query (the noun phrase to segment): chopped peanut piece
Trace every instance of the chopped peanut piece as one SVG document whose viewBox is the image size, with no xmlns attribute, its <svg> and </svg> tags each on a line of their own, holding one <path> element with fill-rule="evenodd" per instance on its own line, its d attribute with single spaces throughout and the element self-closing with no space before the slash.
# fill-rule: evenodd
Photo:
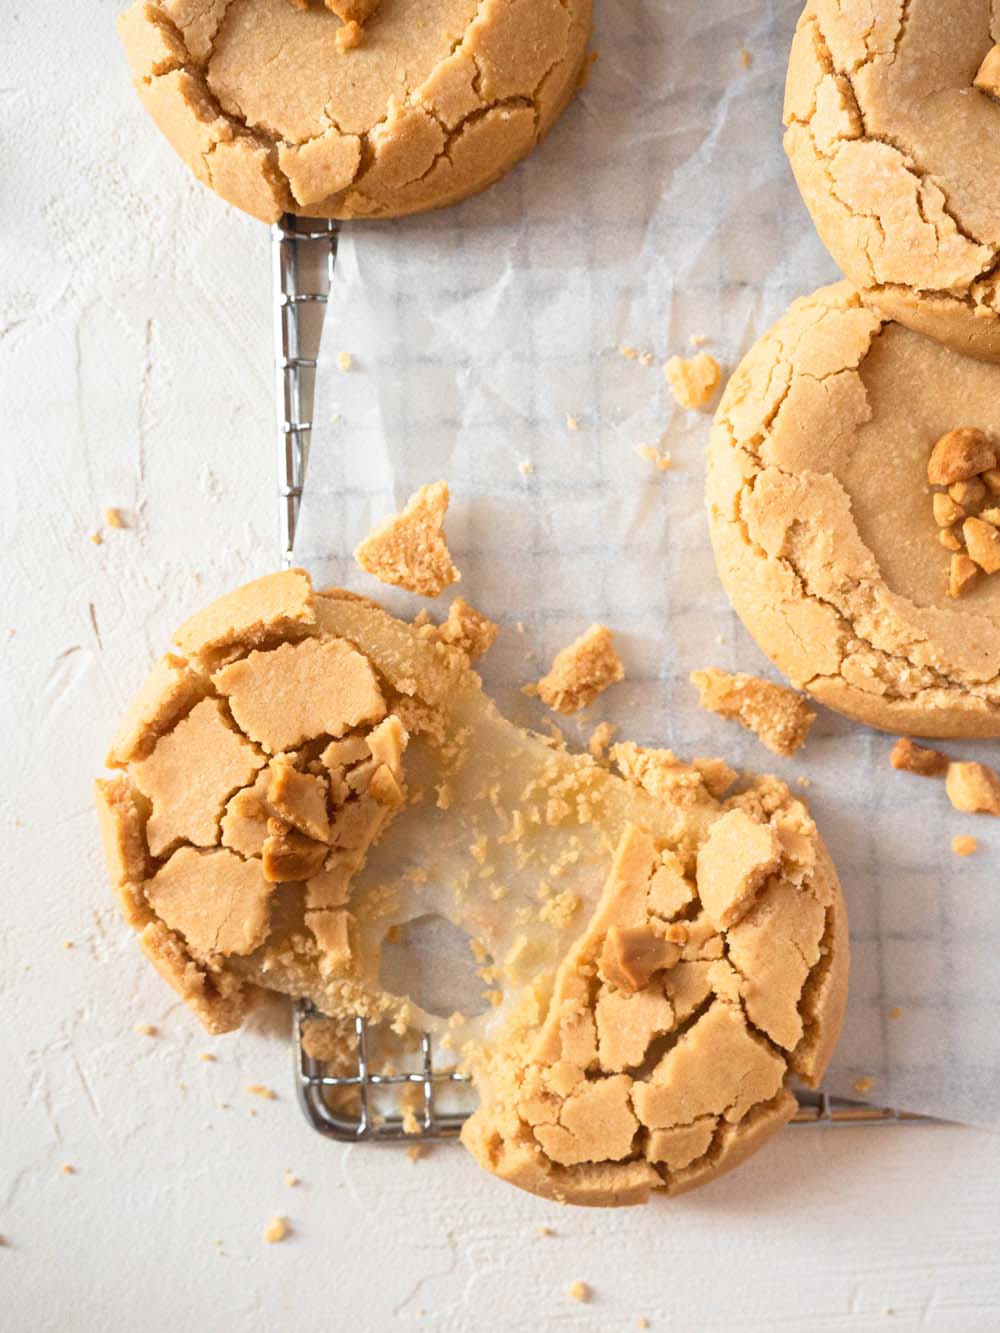
<svg viewBox="0 0 1000 1333">
<path fill-rule="evenodd" d="M 289 1229 L 286 1218 L 275 1216 L 264 1230 L 263 1237 L 268 1244 L 278 1243 L 286 1239 L 289 1233 Z"/>
<path fill-rule="evenodd" d="M 982 92 L 996 98 L 1000 98 L 1000 45 L 994 45 L 984 59 L 973 81 L 973 86 Z"/>
<path fill-rule="evenodd" d="M 935 492 L 932 501 L 933 513 L 935 521 L 940 527 L 949 527 L 962 519 L 966 516 L 965 511 L 950 495 L 944 492 Z"/>
<path fill-rule="evenodd" d="M 962 549 L 962 542 L 953 529 L 949 528 L 940 530 L 938 538 L 941 545 L 953 552 L 960 552 Z"/>
<path fill-rule="evenodd" d="M 974 762 L 951 762 L 948 767 L 946 779 L 946 792 L 954 808 L 964 813 L 987 813 L 1000 816 L 1000 775 L 985 765 Z"/>
<path fill-rule="evenodd" d="M 591 1290 L 587 1283 L 580 1281 L 576 1281 L 568 1288 L 567 1293 L 570 1299 L 579 1303 L 587 1303 L 591 1298 Z"/>
<path fill-rule="evenodd" d="M 623 679 L 624 667 L 614 648 L 612 632 L 604 625 L 594 624 L 576 640 L 557 654 L 548 673 L 534 685 L 525 688 L 526 693 L 537 694 L 549 708 L 564 714 L 570 714 L 590 705 L 608 686 Z"/>
<path fill-rule="evenodd" d="M 973 427 L 963 427 L 948 432 L 938 440 L 933 449 L 928 463 L 927 474 L 928 481 L 933 485 L 949 486 L 953 483 L 967 480 L 997 466 L 996 452 L 983 431 Z"/>
<path fill-rule="evenodd" d="M 363 37 L 363 29 L 357 21 L 352 20 L 342 24 L 335 37 L 335 45 L 338 52 L 342 53 L 356 48 L 361 44 Z"/>
<path fill-rule="evenodd" d="M 690 359 L 673 356 L 664 365 L 664 375 L 678 404 L 688 410 L 694 410 L 704 406 L 714 393 L 721 379 L 721 367 L 711 354 L 703 352 Z"/>
<path fill-rule="evenodd" d="M 945 773 L 949 763 L 948 757 L 936 750 L 917 745 L 907 738 L 900 738 L 896 742 L 889 756 L 893 768 L 924 776 L 939 776 Z"/>
<path fill-rule="evenodd" d="M 362 24 L 374 13 L 382 0 L 324 0 L 326 8 L 338 16 L 344 23 L 355 22 Z"/>
<path fill-rule="evenodd" d="M 355 559 L 361 568 L 385 583 L 401 587 L 418 595 L 436 597 L 448 586 L 462 578 L 453 563 L 445 541 L 443 526 L 450 498 L 448 485 L 442 481 L 421 487 L 409 500 L 401 513 L 391 516 L 375 526 L 355 550 Z"/>
<path fill-rule="evenodd" d="M 986 573 L 996 573 L 1000 568 L 1000 532 L 990 524 L 972 516 L 964 521 L 962 529 L 969 557 Z"/>
<path fill-rule="evenodd" d="M 978 516 L 983 521 L 996 527 L 1000 527 L 1000 508 L 996 507 L 983 509 Z"/>
<path fill-rule="evenodd" d="M 950 565 L 948 595 L 953 598 L 960 597 L 975 580 L 979 572 L 979 567 L 967 556 L 963 554 L 954 554 L 951 559 Z"/>
<path fill-rule="evenodd" d="M 1000 494 L 1000 468 L 991 468 L 982 473 L 982 478 L 989 492 L 994 495 Z"/>
<path fill-rule="evenodd" d="M 986 492 L 985 486 L 977 477 L 968 480 L 955 483 L 948 487 L 947 495 L 953 502 L 967 510 L 981 504 L 985 498 Z"/>
</svg>

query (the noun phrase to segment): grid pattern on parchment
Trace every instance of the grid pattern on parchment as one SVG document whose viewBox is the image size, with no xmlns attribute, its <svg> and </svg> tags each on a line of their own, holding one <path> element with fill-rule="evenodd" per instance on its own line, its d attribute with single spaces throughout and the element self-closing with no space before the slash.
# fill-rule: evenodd
<svg viewBox="0 0 1000 1333">
<path fill-rule="evenodd" d="M 302 1027 L 316 1012 L 302 1003 L 295 1014 L 296 1087 L 303 1112 L 316 1131 L 339 1141 L 391 1142 L 455 1137 L 470 1106 L 465 1079 L 449 1068 L 435 1066 L 431 1037 L 422 1035 L 412 1067 L 382 1074 L 371 1047 L 377 1039 L 361 1018 L 356 1020 L 357 1058 L 349 1073 L 336 1073 L 306 1053 Z M 320 319 L 336 264 L 339 235 L 335 224 L 286 217 L 274 230 L 274 267 L 278 450 L 279 540 L 284 565 L 292 563 L 311 434 Z M 798 1089 L 799 1109 L 793 1124 L 900 1124 L 919 1117 L 836 1097 L 824 1090 Z M 419 1102 L 404 1122 L 400 1098 L 411 1089 L 418 1090 Z"/>
</svg>

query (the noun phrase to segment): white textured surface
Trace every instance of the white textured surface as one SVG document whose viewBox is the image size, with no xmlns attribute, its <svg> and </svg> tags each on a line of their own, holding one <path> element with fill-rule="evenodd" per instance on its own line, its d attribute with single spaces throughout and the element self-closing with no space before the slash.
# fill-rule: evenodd
<svg viewBox="0 0 1000 1333">
<path fill-rule="evenodd" d="M 191 603 L 270 566 L 274 547 L 267 235 L 260 227 L 222 208 L 190 182 L 134 106 L 111 28 L 113 3 L 7 5 L 0 80 L 5 149 L 0 238 L 0 412 L 3 458 L 4 614 L 3 733 L 11 749 L 2 794 L 5 923 L 0 945 L 0 1297 L 5 1331 L 165 1330 L 192 1323 L 202 1330 L 391 1329 L 628 1330 L 642 1314 L 658 1329 L 1000 1329 L 1000 1283 L 996 1261 L 1000 1138 L 969 1130 L 791 1132 L 735 1176 L 676 1203 L 611 1216 L 562 1211 L 491 1182 L 458 1149 L 442 1148 L 414 1165 L 396 1151 L 344 1150 L 309 1135 L 291 1099 L 284 1011 L 264 1009 L 245 1033 L 211 1043 L 145 964 L 109 902 L 96 843 L 89 787 L 115 716 L 169 629 Z M 131 527 L 95 548 L 88 539 L 108 503 L 124 508 Z M 264 1246 L 260 1232 L 274 1213 L 288 1215 L 295 1233 L 282 1246 Z M 579 1278 L 595 1288 L 591 1306 L 572 1305 L 564 1288 Z M 248 1082 L 270 1083 L 280 1100 L 266 1103 L 245 1093 Z M 134 1035 L 134 1022 L 157 1024 L 157 1038 Z M 283 1183 L 286 1166 L 303 1178 L 297 1189 Z"/>
</svg>

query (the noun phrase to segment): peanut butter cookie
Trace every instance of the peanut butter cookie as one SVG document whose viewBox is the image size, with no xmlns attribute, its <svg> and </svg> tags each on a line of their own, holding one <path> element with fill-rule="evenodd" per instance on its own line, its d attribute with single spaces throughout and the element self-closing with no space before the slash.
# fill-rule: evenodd
<svg viewBox="0 0 1000 1333">
<path fill-rule="evenodd" d="M 379 4 L 324 4 L 317 0 L 138 1 L 119 19 L 119 30 L 138 92 L 151 117 L 198 179 L 236 206 L 269 223 L 285 212 L 330 218 L 395 217 L 456 202 L 492 184 L 530 150 L 551 127 L 578 85 L 590 29 L 590 0 L 384 0 Z"/>
<path fill-rule="evenodd" d="M 111 746 L 112 777 L 97 782 L 97 803 L 112 884 L 145 954 L 212 1032 L 239 1027 L 258 987 L 309 999 L 327 1016 L 324 1057 L 350 1063 L 355 1016 L 398 1038 L 427 1030 L 475 1080 L 484 1100 L 464 1136 L 478 1160 L 505 1179 L 545 1195 L 588 1204 L 637 1203 L 651 1191 L 687 1189 L 736 1164 L 792 1114 L 791 1076 L 817 1081 L 831 1053 L 844 1007 L 848 953 L 844 908 L 835 876 L 806 807 L 774 778 L 744 783 L 718 759 L 683 763 L 670 753 L 617 744 L 608 763 L 559 749 L 505 721 L 484 693 L 470 660 L 492 640 L 492 624 L 465 603 L 441 625 L 403 623 L 366 600 L 340 592 L 315 593 L 305 572 L 291 569 L 242 588 L 189 620 L 174 636 L 182 652 L 156 665 Z M 467 936 L 462 1004 L 392 980 L 386 962 L 404 932 L 430 914 L 446 920 L 459 942 L 429 970 L 436 986 Z"/>
<path fill-rule="evenodd" d="M 710 440 L 708 487 L 710 525 L 719 572 L 733 605 L 761 647 L 797 686 L 842 713 L 873 726 L 916 736 L 1000 736 L 1000 530 L 1000 367 L 964 356 L 875 312 L 849 284 L 842 282 L 799 300 L 750 351 L 725 390 Z"/>
<path fill-rule="evenodd" d="M 1000 361 L 1000 195 L 1000 21 L 990 0 L 810 0 L 799 22 L 791 53 L 785 100 L 786 149 L 804 199 L 824 242 L 844 273 L 878 311 L 961 352 Z"/>
</svg>

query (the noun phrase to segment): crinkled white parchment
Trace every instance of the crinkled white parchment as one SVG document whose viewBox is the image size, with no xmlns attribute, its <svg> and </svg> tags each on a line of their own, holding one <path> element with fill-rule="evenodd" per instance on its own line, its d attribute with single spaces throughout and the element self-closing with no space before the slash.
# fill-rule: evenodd
<svg viewBox="0 0 1000 1333">
<path fill-rule="evenodd" d="M 869 1101 L 981 1124 L 1000 1125 L 1000 839 L 992 821 L 951 812 L 941 784 L 893 772 L 887 763 L 891 739 L 822 711 L 806 749 L 789 762 L 773 758 L 752 736 L 698 709 L 688 673 L 707 664 L 777 676 L 732 612 L 714 571 L 703 503 L 704 454 L 711 418 L 676 408 L 661 373 L 668 354 L 690 355 L 695 334 L 729 371 L 793 298 L 837 277 L 800 202 L 781 148 L 781 89 L 798 0 L 597 0 L 594 46 L 600 55 L 588 85 L 532 157 L 487 194 L 438 215 L 345 228 L 324 336 L 313 444 L 296 554 L 321 577 L 385 596 L 353 566 L 349 553 L 370 525 L 422 483 L 446 477 L 453 491 L 448 540 L 463 572 L 462 594 L 505 626 L 482 671 L 488 687 L 511 717 L 541 727 L 545 711 L 518 693 L 562 645 L 597 619 L 617 631 L 628 678 L 598 702 L 576 739 L 603 717 L 618 723 L 623 736 L 691 755 L 720 754 L 736 765 L 811 781 L 807 796 L 838 866 L 851 915 L 853 952 L 849 1014 L 826 1086 L 851 1097 L 856 1079 L 871 1079 Z M 675 466 L 662 473 L 635 452 L 647 444 L 670 450 Z M 975 833 L 981 849 L 962 861 L 949 848 L 954 833 Z M 1000 760 L 998 746 L 960 744 L 952 752 Z M 413 613 L 417 599 L 390 595 L 389 603 Z M 342 349 L 354 356 L 349 373 L 337 368 Z"/>
</svg>

